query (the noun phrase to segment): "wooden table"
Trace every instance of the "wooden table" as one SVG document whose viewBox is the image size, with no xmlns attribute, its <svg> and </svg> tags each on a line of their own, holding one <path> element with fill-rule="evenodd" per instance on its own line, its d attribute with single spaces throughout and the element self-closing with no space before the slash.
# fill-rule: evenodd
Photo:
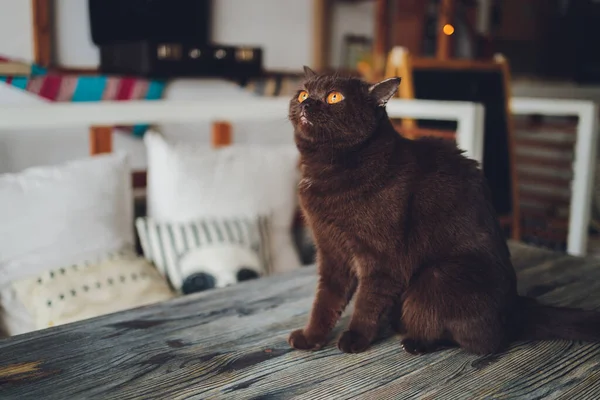
<svg viewBox="0 0 600 400">
<path fill-rule="evenodd" d="M 517 343 L 505 353 L 496 356 L 478 357 L 455 349 L 424 356 L 411 356 L 403 352 L 396 337 L 384 338 L 365 353 L 353 355 L 342 354 L 335 346 L 334 338 L 324 350 L 312 353 L 293 351 L 286 343 L 288 332 L 304 325 L 312 302 L 316 280 L 314 268 L 306 268 L 288 275 L 264 279 L 221 290 L 180 298 L 173 301 L 24 335 L 0 342 L 0 399 L 75 399 L 88 398 L 111 399 L 258 399 L 326 399 L 349 398 L 384 399 L 425 398 L 432 399 L 535 398 L 600 399 L 600 346 L 562 341 Z M 511 243 L 515 265 L 519 272 L 522 293 L 538 297 L 549 303 L 593 308 L 600 306 L 600 261 L 574 258 Z M 348 319 L 347 313 L 335 333 L 340 333 Z"/>
</svg>

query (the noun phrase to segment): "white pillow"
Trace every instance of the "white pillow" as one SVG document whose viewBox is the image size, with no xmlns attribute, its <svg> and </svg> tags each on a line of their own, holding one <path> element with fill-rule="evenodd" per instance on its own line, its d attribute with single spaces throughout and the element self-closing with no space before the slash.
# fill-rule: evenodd
<svg viewBox="0 0 600 400">
<path fill-rule="evenodd" d="M 120 254 L 105 255 L 104 259 L 92 261 L 77 265 L 71 265 L 46 271 L 41 274 L 17 281 L 2 290 L 2 297 L 10 300 L 4 311 L 5 315 L 4 321 L 9 335 L 14 335 L 91 318 L 170 299 L 174 296 L 166 281 L 150 263 L 131 252 L 125 251 Z"/>
<path fill-rule="evenodd" d="M 281 272 L 298 268 L 301 264 L 292 240 L 291 229 L 295 212 L 298 206 L 297 185 L 299 178 L 298 162 L 299 152 L 293 145 L 281 146 L 234 145 L 215 149 L 209 146 L 182 142 L 169 143 L 158 132 L 148 131 L 144 137 L 148 154 L 148 181 L 147 196 L 148 216 L 159 222 L 185 222 L 209 215 L 213 217 L 224 217 L 241 216 L 253 218 L 259 215 L 271 214 L 271 250 L 274 272 Z"/>
<path fill-rule="evenodd" d="M 134 246 L 133 206 L 130 169 L 125 154 L 115 153 L 70 162 L 63 165 L 31 168 L 17 174 L 5 174 L 0 176 L 0 288 L 15 280 L 34 275 L 59 266 L 70 265 L 114 251 Z"/>
</svg>

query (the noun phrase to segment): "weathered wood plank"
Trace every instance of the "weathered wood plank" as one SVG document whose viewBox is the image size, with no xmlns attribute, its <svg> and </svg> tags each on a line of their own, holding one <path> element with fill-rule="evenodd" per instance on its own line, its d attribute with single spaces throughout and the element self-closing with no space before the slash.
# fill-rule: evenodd
<svg viewBox="0 0 600 400">
<path fill-rule="evenodd" d="M 289 332 L 304 324 L 312 303 L 316 278 L 314 268 L 306 268 L 292 274 L 263 279 L 216 291 L 188 296 L 171 301 L 11 338 L 0 342 L 0 399 L 42 398 L 163 399 L 244 399 L 267 398 L 343 399 L 356 398 L 392 399 L 553 398 L 600 398 L 600 346 L 565 341 L 516 343 L 504 353 L 493 357 L 472 356 L 457 349 L 419 357 L 410 356 L 400 350 L 398 338 L 383 332 L 380 340 L 367 353 L 352 355 L 342 354 L 335 346 L 335 336 L 341 333 L 348 321 L 351 308 L 344 316 L 328 346 L 320 352 L 308 353 L 291 350 L 285 341 Z M 592 259 L 581 259 L 511 243 L 514 262 L 519 274 L 521 292 L 544 299 L 548 303 L 600 308 L 600 262 Z"/>
</svg>

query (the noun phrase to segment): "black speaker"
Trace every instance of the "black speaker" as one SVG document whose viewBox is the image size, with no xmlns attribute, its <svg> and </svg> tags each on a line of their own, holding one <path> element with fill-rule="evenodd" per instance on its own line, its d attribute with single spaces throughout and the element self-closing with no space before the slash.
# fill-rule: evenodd
<svg viewBox="0 0 600 400">
<path fill-rule="evenodd" d="M 210 25 L 212 8 L 211 0 L 88 0 L 92 42 L 99 46 L 123 42 L 147 41 L 176 42 L 183 41 L 207 45 L 210 41 Z"/>
<path fill-rule="evenodd" d="M 122 42 L 100 46 L 101 72 L 109 74 L 129 74 L 161 79 L 177 77 L 218 77 L 235 79 L 241 82 L 251 78 L 261 76 L 262 72 L 262 48 L 216 45 L 205 45 L 187 42 L 179 42 L 167 43 L 155 41 L 137 41 L 135 42 Z"/>
</svg>

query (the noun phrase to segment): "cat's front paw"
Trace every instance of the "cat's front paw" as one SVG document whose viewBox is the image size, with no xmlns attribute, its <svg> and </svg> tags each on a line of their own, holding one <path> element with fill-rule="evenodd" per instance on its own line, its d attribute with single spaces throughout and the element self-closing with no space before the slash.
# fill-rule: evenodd
<svg viewBox="0 0 600 400">
<path fill-rule="evenodd" d="M 339 339 L 338 343 L 338 347 L 342 352 L 347 353 L 359 353 L 365 351 L 369 347 L 370 341 L 363 335 L 355 331 L 348 330 L 343 333 Z"/>
<path fill-rule="evenodd" d="M 295 349 L 300 350 L 318 350 L 323 347 L 325 340 L 316 340 L 312 338 L 308 338 L 305 334 L 303 329 L 299 329 L 290 333 L 288 340 L 289 345 Z"/>
</svg>

